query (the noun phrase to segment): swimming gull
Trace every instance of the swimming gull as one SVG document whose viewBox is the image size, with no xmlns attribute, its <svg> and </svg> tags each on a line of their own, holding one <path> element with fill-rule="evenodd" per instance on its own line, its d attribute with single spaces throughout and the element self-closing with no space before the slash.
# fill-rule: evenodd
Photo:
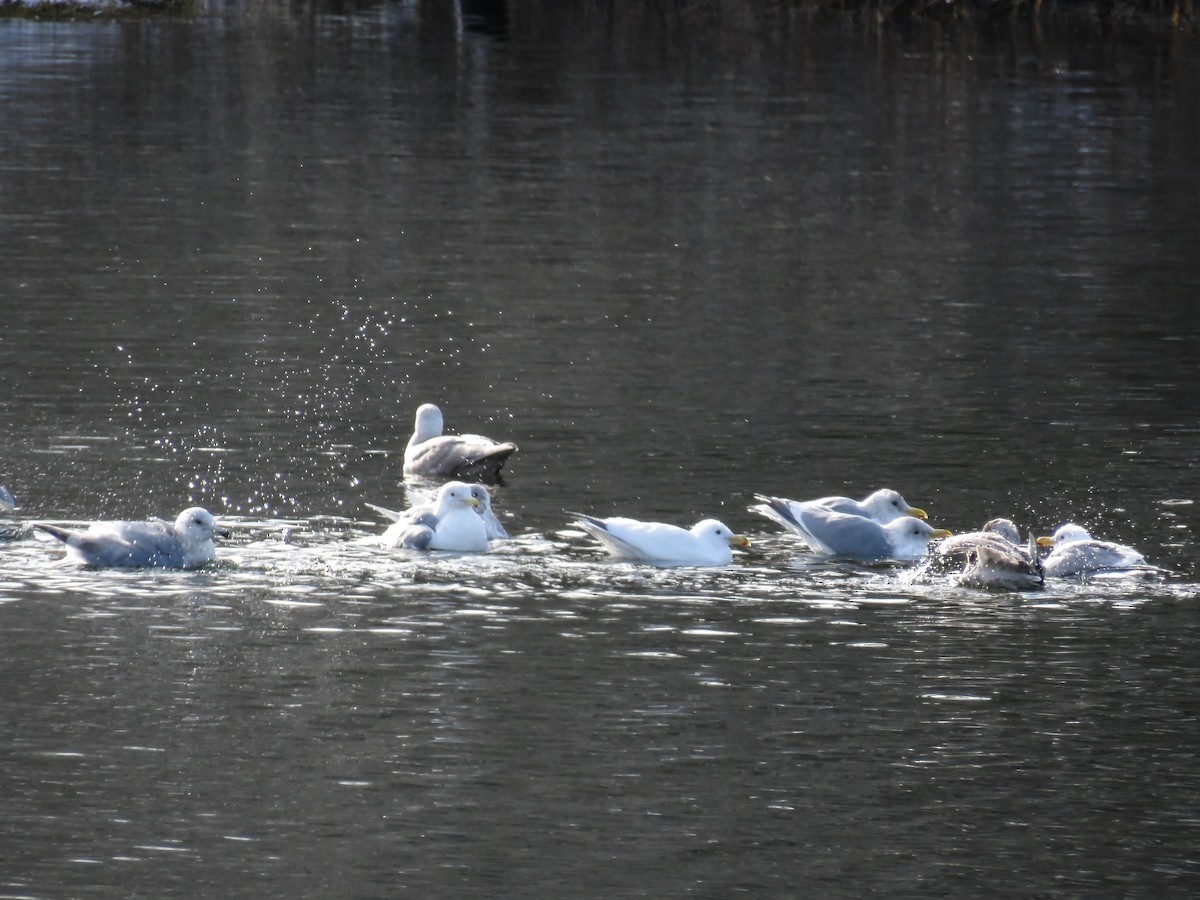
<svg viewBox="0 0 1200 900">
<path fill-rule="evenodd" d="M 480 552 L 488 550 L 489 544 L 485 522 L 476 511 L 481 503 L 473 494 L 471 485 L 460 482 L 448 482 L 439 489 L 434 507 L 414 517 L 396 521 L 381 535 L 380 542 L 385 546 L 398 549 L 435 550 L 466 552 Z"/>
<path fill-rule="evenodd" d="M 486 487 L 478 484 L 470 485 L 471 494 L 479 503 L 476 511 L 483 521 L 488 539 L 493 540 L 507 539 L 509 535 L 492 507 L 490 494 Z M 395 523 L 412 523 L 436 511 L 436 496 L 433 500 L 415 505 L 406 510 L 394 510 L 370 503 L 364 504 Z"/>
<path fill-rule="evenodd" d="M 108 567 L 130 567 L 195 568 L 215 559 L 214 536 L 227 536 L 229 532 L 217 526 L 212 515 L 203 507 L 192 507 L 181 512 L 172 524 L 158 518 L 141 522 L 123 521 L 99 521 L 82 530 L 43 523 L 33 523 L 34 528 L 49 534 L 66 545 L 67 558 L 85 565 Z"/>
<path fill-rule="evenodd" d="M 665 523 L 646 522 L 624 517 L 600 518 L 572 511 L 576 524 L 601 543 L 609 554 L 617 558 L 660 565 L 697 566 L 724 566 L 732 562 L 732 546 L 750 547 L 749 539 L 732 532 L 726 525 L 715 519 L 704 519 L 688 529 Z"/>
<path fill-rule="evenodd" d="M 796 524 L 800 512 L 809 509 L 823 510 L 866 518 L 883 525 L 901 517 L 909 516 L 924 520 L 928 517 L 924 510 L 909 504 L 897 491 L 885 488 L 875 491 L 861 501 L 856 501 L 848 497 L 834 496 L 805 501 L 799 501 L 764 495 L 755 495 L 762 502 L 748 509 L 774 521 L 801 537 L 815 552 L 823 552 Z"/>
<path fill-rule="evenodd" d="M 436 405 L 427 402 L 419 407 L 415 416 L 414 431 L 406 447 L 403 470 L 405 474 L 433 478 L 446 478 L 480 480 L 496 480 L 509 456 L 519 448 L 511 442 L 500 443 L 479 435 L 443 435 L 443 415 Z"/>
<path fill-rule="evenodd" d="M 784 524 L 790 531 L 800 536 L 817 554 L 844 557 L 866 562 L 890 560 L 901 561 L 914 561 L 925 554 L 930 540 L 951 536 L 951 531 L 932 527 L 914 516 L 902 516 L 884 524 L 867 517 L 838 512 L 822 506 L 811 506 L 762 495 L 755 495 L 771 513 L 763 513 Z"/>
<path fill-rule="evenodd" d="M 1151 569 L 1142 554 L 1127 545 L 1095 539 L 1085 528 L 1073 523 L 1067 523 L 1058 528 L 1051 537 L 1040 537 L 1036 540 L 1039 546 L 1052 548 L 1042 563 L 1046 576 L 1067 577 L 1080 576 L 1103 572 L 1133 571 Z"/>
<path fill-rule="evenodd" d="M 23 537 L 27 531 L 27 526 L 20 522 L 5 522 L 0 525 L 0 540 L 13 540 Z M 0 484 L 0 512 L 12 512 L 18 508 L 16 499 L 6 486 Z"/>
<path fill-rule="evenodd" d="M 928 569 L 962 562 L 962 567 L 955 577 L 958 583 L 966 587 L 1018 590 L 1040 589 L 1043 585 L 1043 572 L 1034 536 L 1030 534 L 1027 543 L 1022 547 L 1017 526 L 1008 518 L 996 518 L 989 521 L 978 531 L 951 536 L 932 547 Z"/>
</svg>

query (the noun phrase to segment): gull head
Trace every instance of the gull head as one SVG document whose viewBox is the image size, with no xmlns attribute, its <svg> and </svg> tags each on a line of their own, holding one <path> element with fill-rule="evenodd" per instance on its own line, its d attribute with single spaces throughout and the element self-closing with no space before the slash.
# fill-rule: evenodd
<svg viewBox="0 0 1200 900">
<path fill-rule="evenodd" d="M 990 533 L 995 534 L 1015 545 L 1020 545 L 1020 539 L 1019 531 L 1015 523 L 1009 519 L 1001 517 L 991 519 L 984 524 L 981 530 L 986 533 Z"/>
<path fill-rule="evenodd" d="M 895 520 L 884 527 L 896 542 L 915 542 L 926 543 L 934 539 L 952 537 L 952 532 L 946 529 L 932 527 L 926 521 L 909 516 Z"/>
<path fill-rule="evenodd" d="M 881 489 L 872 493 L 864 500 L 862 505 L 869 509 L 874 520 L 882 522 L 905 516 L 913 517 L 923 520 L 927 519 L 927 514 L 923 509 L 911 506 L 898 491 L 890 489 Z"/>
<path fill-rule="evenodd" d="M 177 517 L 174 524 L 175 533 L 185 546 L 193 546 L 212 541 L 215 535 L 227 537 L 229 533 L 226 529 L 219 527 L 210 512 L 201 507 L 192 507 L 181 512 Z"/>
<path fill-rule="evenodd" d="M 412 440 L 417 444 L 441 435 L 444 427 L 443 415 L 439 407 L 431 403 L 425 403 L 418 407 L 414 420 L 414 432 Z"/>
<path fill-rule="evenodd" d="M 732 547 L 749 548 L 751 544 L 748 538 L 743 535 L 736 534 L 721 521 L 713 519 L 706 519 L 699 522 L 690 529 L 691 533 L 697 537 L 725 544 Z"/>
<path fill-rule="evenodd" d="M 1051 536 L 1037 537 L 1037 544 L 1041 547 L 1051 547 L 1062 544 L 1074 542 L 1093 540 L 1092 536 L 1084 527 L 1071 523 L 1066 523 L 1058 528 Z"/>
<path fill-rule="evenodd" d="M 474 486 L 461 482 L 448 482 L 440 488 L 438 493 L 439 505 L 462 505 L 477 510 L 481 509 L 482 503 L 475 495 Z"/>
</svg>

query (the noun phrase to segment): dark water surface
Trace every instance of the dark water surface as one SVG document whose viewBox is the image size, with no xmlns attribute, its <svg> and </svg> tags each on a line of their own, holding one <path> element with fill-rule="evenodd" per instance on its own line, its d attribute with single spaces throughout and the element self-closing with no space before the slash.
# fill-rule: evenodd
<svg viewBox="0 0 1200 900">
<path fill-rule="evenodd" d="M 610 23 L 593 6 L 510 4 L 506 18 L 459 17 L 435 3 L 401 3 L 330 14 L 233 7 L 187 23 L 0 23 L 0 478 L 21 500 L 14 522 L 169 515 L 198 502 L 235 527 L 215 566 L 193 573 L 83 571 L 61 566 L 55 546 L 25 533 L 0 545 L 0 897 L 1190 896 L 1200 890 L 1200 643 L 1197 573 L 1200 479 L 1200 65 L 1194 40 L 1149 35 L 858 29 L 667 17 Z M 746 508 L 757 490 L 801 498 L 893 486 L 955 531 L 1003 514 L 1042 534 L 1067 519 L 1137 547 L 1166 574 L 1052 584 L 1025 596 L 910 581 L 905 570 L 817 560 Z M 478 558 L 384 552 L 368 541 L 384 527 L 363 502 L 402 506 L 401 456 L 417 404 L 442 403 L 450 428 L 515 440 L 521 446 L 493 499 L 514 538 Z M 661 570 L 610 563 L 566 526 L 565 508 L 688 522 L 717 515 L 756 544 L 724 570 Z"/>
</svg>

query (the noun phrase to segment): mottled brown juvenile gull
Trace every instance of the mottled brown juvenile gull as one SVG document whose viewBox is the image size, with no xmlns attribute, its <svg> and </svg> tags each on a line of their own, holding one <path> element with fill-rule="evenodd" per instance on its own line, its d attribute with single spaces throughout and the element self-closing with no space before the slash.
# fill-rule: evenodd
<svg viewBox="0 0 1200 900">
<path fill-rule="evenodd" d="M 82 530 L 43 523 L 33 523 L 34 528 L 49 534 L 66 545 L 67 558 L 90 566 L 136 568 L 153 567 L 186 569 L 200 566 L 215 559 L 214 535 L 227 536 L 229 532 L 217 526 L 211 514 L 202 507 L 192 507 L 180 513 L 173 524 L 160 519 L 139 522 L 125 521 L 99 521 Z"/>
<path fill-rule="evenodd" d="M 1020 544 L 1019 531 L 1011 520 L 1004 518 L 991 519 L 978 531 L 952 536 L 934 546 L 931 551 L 931 566 L 960 563 L 963 567 L 956 576 L 957 582 L 967 587 L 1012 590 L 1031 590 L 1043 587 L 1043 574 L 1036 543 L 1031 534 L 1025 547 Z"/>
<path fill-rule="evenodd" d="M 463 552 L 482 552 L 488 549 L 489 543 L 484 521 L 476 512 L 480 504 L 472 493 L 472 485 L 460 482 L 448 482 L 439 489 L 434 507 L 412 518 L 394 522 L 379 539 L 384 546 L 400 549 L 435 550 Z"/>
<path fill-rule="evenodd" d="M 950 536 L 952 532 L 931 526 L 917 517 L 903 516 L 884 524 L 867 517 L 838 512 L 824 507 L 793 503 L 780 498 L 755 495 L 770 512 L 762 513 L 777 521 L 802 538 L 814 552 L 823 555 L 849 558 L 865 562 L 892 560 L 897 561 L 915 561 L 925 554 L 930 540 Z M 751 508 L 761 512 L 762 508 Z"/>
<path fill-rule="evenodd" d="M 715 519 L 705 519 L 688 529 L 665 523 L 646 522 L 624 517 L 599 518 L 579 513 L 568 513 L 575 517 L 575 523 L 598 541 L 613 557 L 663 566 L 723 566 L 732 562 L 732 546 L 750 547 L 749 539 L 732 532 L 726 525 Z"/>
<path fill-rule="evenodd" d="M 442 413 L 436 405 L 427 403 L 421 405 L 416 412 L 413 433 L 406 447 L 403 472 L 408 475 L 430 478 L 447 478 L 477 480 L 496 480 L 509 456 L 519 448 L 511 442 L 497 442 L 481 435 L 443 435 L 444 424 Z"/>
<path fill-rule="evenodd" d="M 1058 528 L 1051 537 L 1041 537 L 1036 540 L 1039 546 L 1052 548 L 1042 563 L 1046 575 L 1054 577 L 1072 577 L 1107 572 L 1149 570 L 1153 568 L 1148 565 L 1143 555 L 1127 545 L 1095 539 L 1085 528 L 1073 523 L 1067 523 Z"/>
</svg>

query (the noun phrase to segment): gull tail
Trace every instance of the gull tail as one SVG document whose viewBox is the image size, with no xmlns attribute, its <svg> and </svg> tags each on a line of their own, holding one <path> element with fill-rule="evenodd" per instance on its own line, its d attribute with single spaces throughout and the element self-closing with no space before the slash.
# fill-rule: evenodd
<svg viewBox="0 0 1200 900">
<path fill-rule="evenodd" d="M 45 523 L 33 522 L 31 527 L 49 534 L 58 540 L 64 543 L 68 543 L 77 533 L 66 528 Z"/>
<path fill-rule="evenodd" d="M 367 502 L 363 502 L 365 506 L 373 510 L 393 522 L 399 521 L 404 517 L 403 513 Z"/>
<path fill-rule="evenodd" d="M 790 502 L 785 498 L 773 497 L 766 495 L 756 494 L 754 498 L 762 502 L 758 504 L 748 507 L 749 511 L 757 513 L 766 517 L 785 527 L 798 532 L 806 531 L 790 509 Z"/>
<path fill-rule="evenodd" d="M 489 452 L 467 460 L 454 469 L 449 477 L 465 480 L 491 482 L 500 480 L 501 470 L 511 455 L 518 450 L 517 444 L 505 443 L 494 446 Z"/>
</svg>

